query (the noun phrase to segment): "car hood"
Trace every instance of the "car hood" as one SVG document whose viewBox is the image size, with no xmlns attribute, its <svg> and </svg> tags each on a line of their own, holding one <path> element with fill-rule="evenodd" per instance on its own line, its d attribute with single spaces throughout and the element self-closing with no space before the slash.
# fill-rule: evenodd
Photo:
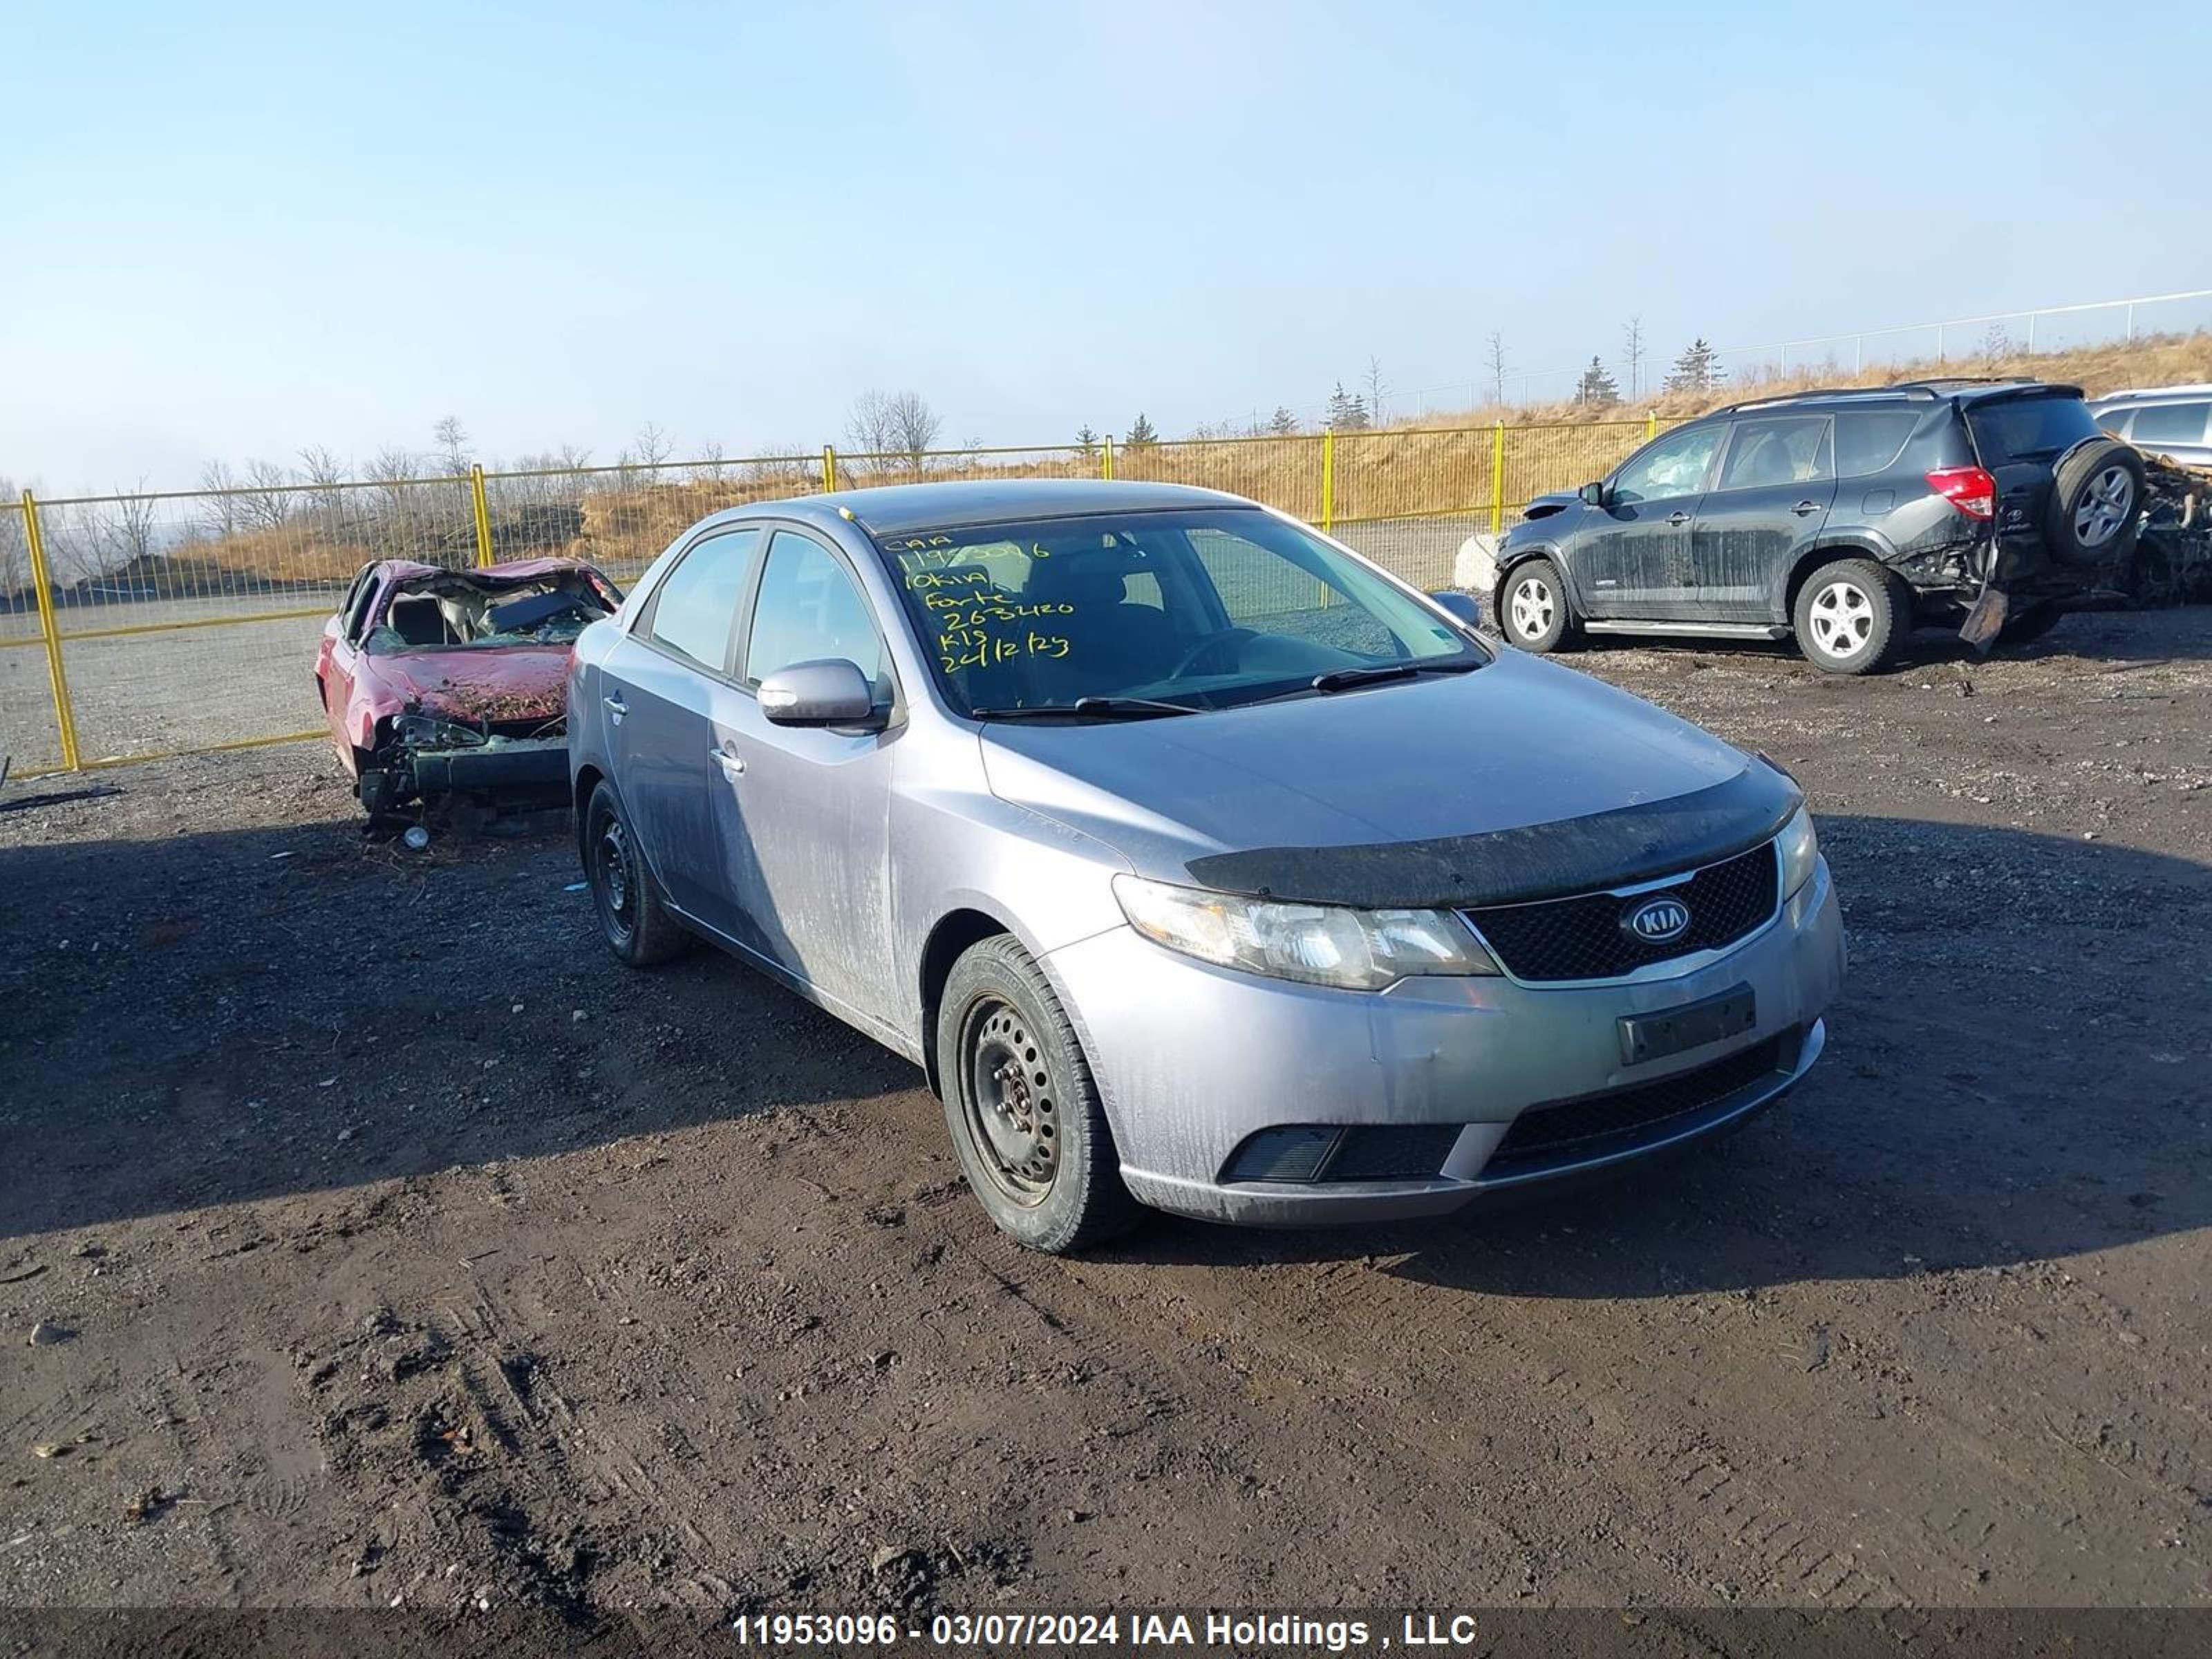
<svg viewBox="0 0 2212 1659">
<path fill-rule="evenodd" d="M 1638 698 L 1572 671 L 1510 651 L 1482 670 L 1195 715 L 1108 724 L 989 722 L 981 742 L 994 793 L 1115 848 L 1139 873 L 1166 881 L 1301 901 L 1388 906 L 1492 903 L 1644 880 L 1741 852 L 1777 830 L 1802 798 L 1785 775 Z"/>
<path fill-rule="evenodd" d="M 371 720 L 416 709 L 449 719 L 491 723 L 550 720 L 564 713 L 571 647 L 565 643 L 422 650 L 363 655 L 356 693 Z"/>
</svg>

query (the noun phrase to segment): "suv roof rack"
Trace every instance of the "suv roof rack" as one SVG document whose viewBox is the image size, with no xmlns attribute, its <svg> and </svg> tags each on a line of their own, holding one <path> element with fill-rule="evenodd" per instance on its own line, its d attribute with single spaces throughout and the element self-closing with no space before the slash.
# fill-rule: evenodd
<svg viewBox="0 0 2212 1659">
<path fill-rule="evenodd" d="M 1847 397 L 1887 397 L 1903 396 L 1920 401 L 1934 401 L 1951 389 L 1975 386 L 2024 386 L 2039 383 L 2012 377 L 1953 376 L 1928 378 L 1877 386 L 1818 387 L 1746 399 L 1708 412 L 1713 416 L 1727 415 L 1747 410 L 1789 404 L 1798 401 Z"/>
<path fill-rule="evenodd" d="M 2101 404 L 2126 399 L 2171 397 L 2201 397 L 2212 393 L 2212 381 L 2150 387 L 2132 388 L 2100 394 L 2093 401 Z"/>
</svg>

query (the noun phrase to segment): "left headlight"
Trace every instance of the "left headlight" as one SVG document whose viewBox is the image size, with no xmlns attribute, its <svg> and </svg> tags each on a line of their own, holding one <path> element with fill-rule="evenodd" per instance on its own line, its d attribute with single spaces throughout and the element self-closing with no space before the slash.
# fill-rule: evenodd
<svg viewBox="0 0 2212 1659">
<path fill-rule="evenodd" d="M 1784 901 L 1794 896 L 1811 878 L 1820 857 L 1816 833 L 1808 809 L 1801 805 L 1782 829 L 1776 843 L 1782 872 L 1782 895 Z"/>
<path fill-rule="evenodd" d="M 1200 960 L 1267 976 L 1349 989 L 1381 990 L 1409 975 L 1497 975 L 1500 970 L 1461 917 L 1447 910 L 1404 908 L 1363 910 L 1337 906 L 1279 902 L 1165 884 L 1124 873 L 1114 878 L 1115 896 L 1132 927 L 1155 942 Z"/>
</svg>

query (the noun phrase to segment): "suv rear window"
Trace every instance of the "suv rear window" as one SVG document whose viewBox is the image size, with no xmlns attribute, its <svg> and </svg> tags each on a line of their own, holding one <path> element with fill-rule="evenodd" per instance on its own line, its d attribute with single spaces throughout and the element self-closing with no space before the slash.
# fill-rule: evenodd
<svg viewBox="0 0 2212 1659">
<path fill-rule="evenodd" d="M 2082 439 L 2100 435 L 2100 429 L 2082 399 L 2061 394 L 2009 398 L 1968 407 L 1967 419 L 1984 465 L 2052 460 Z"/>
<path fill-rule="evenodd" d="M 1911 410 L 1839 410 L 1835 417 L 1833 440 L 1838 475 L 1845 477 L 1866 476 L 1885 471 L 1894 462 L 1922 417 Z"/>
</svg>

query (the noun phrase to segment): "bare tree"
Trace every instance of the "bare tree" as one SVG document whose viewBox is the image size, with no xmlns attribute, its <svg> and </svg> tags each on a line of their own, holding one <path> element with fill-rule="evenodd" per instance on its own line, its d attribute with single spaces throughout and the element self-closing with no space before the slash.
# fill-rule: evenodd
<svg viewBox="0 0 2212 1659">
<path fill-rule="evenodd" d="M 301 481 L 315 487 L 306 498 L 313 511 L 327 525 L 334 528 L 340 523 L 345 501 L 345 492 L 339 486 L 346 481 L 349 469 L 325 446 L 308 446 L 299 452 Z"/>
<path fill-rule="evenodd" d="M 1492 330 L 1487 337 L 1486 362 L 1492 383 L 1493 404 L 1502 407 L 1505 402 L 1504 384 L 1508 370 L 1507 356 L 1501 331 Z"/>
<path fill-rule="evenodd" d="M 727 471 L 726 453 L 720 443 L 710 440 L 702 447 L 700 460 L 695 471 L 695 477 L 718 481 L 726 477 Z"/>
<path fill-rule="evenodd" d="M 474 460 L 467 432 L 457 416 L 448 415 L 436 422 L 433 430 L 433 445 L 436 460 L 447 476 L 460 476 L 467 473 Z"/>
<path fill-rule="evenodd" d="M 299 499 L 286 488 L 293 481 L 288 471 L 280 464 L 257 459 L 246 462 L 238 501 L 240 518 L 246 528 L 277 529 L 291 520 Z"/>
<path fill-rule="evenodd" d="M 1384 401 L 1391 388 L 1382 377 L 1378 359 L 1370 354 L 1369 363 L 1363 379 L 1367 389 L 1365 403 L 1370 421 L 1375 427 L 1384 425 L 1383 406 Z"/>
<path fill-rule="evenodd" d="M 918 471 L 941 429 L 942 422 L 921 394 L 909 391 L 890 394 L 872 388 L 854 401 L 848 413 L 845 434 L 854 451 L 865 455 L 901 459 Z"/>
<path fill-rule="evenodd" d="M 198 485 L 203 491 L 222 492 L 205 497 L 202 506 L 203 524 L 209 534 L 224 539 L 237 533 L 243 520 L 238 497 L 233 493 L 238 487 L 238 481 L 226 463 L 219 459 L 208 462 L 202 469 Z"/>
<path fill-rule="evenodd" d="M 647 421 L 639 429 L 635 441 L 635 459 L 639 465 L 648 469 L 657 467 L 665 463 L 672 452 L 672 445 L 665 431 L 652 421 Z"/>
<path fill-rule="evenodd" d="M 131 566 L 152 557 L 158 541 L 156 503 L 144 494 L 147 480 L 142 476 L 131 494 L 118 493 L 113 500 L 88 506 L 88 537 L 96 554 L 99 568 L 104 571 Z"/>
<path fill-rule="evenodd" d="M 0 594 L 16 594 L 29 585 L 28 535 L 20 505 L 21 492 L 12 479 L 0 476 Z"/>
<path fill-rule="evenodd" d="M 1639 314 L 1631 317 L 1623 326 L 1625 346 L 1624 355 L 1630 380 L 1629 395 L 1632 401 L 1640 394 L 1640 368 L 1647 353 Z"/>
</svg>

